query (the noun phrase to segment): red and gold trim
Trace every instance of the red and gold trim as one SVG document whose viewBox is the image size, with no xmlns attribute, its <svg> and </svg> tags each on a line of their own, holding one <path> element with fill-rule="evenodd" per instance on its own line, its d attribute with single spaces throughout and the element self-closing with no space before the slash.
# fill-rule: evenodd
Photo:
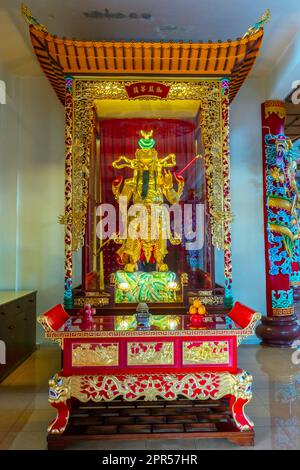
<svg viewBox="0 0 300 470">
<path fill-rule="evenodd" d="M 280 100 L 269 100 L 264 102 L 264 115 L 265 119 L 269 118 L 271 114 L 275 114 L 276 115 L 281 119 L 285 119 L 286 115 L 286 107 L 284 102 Z"/>
<path fill-rule="evenodd" d="M 65 375 L 100 374 L 118 374 L 123 372 L 136 373 L 145 373 L 149 372 L 158 373 L 163 371 L 186 372 L 209 370 L 214 371 L 226 370 L 233 373 L 237 372 L 237 348 L 238 340 L 237 336 L 228 334 L 224 337 L 219 334 L 215 336 L 209 335 L 199 336 L 189 335 L 173 337 L 167 335 L 163 331 L 164 335 L 126 337 L 104 338 L 99 339 L 91 336 L 84 338 L 65 338 L 63 342 L 64 350 L 64 365 L 63 369 Z"/>
<path fill-rule="evenodd" d="M 286 308 L 273 308 L 272 311 L 272 315 L 275 317 L 279 317 L 292 316 L 294 313 L 294 306 Z"/>
<path fill-rule="evenodd" d="M 245 414 L 244 410 L 245 406 L 252 398 L 252 376 L 245 371 L 239 371 L 236 375 L 228 372 L 208 372 L 185 374 L 163 374 L 107 375 L 89 375 L 66 377 L 61 377 L 56 374 L 49 383 L 49 400 L 51 404 L 57 411 L 57 418 L 50 424 L 49 433 L 62 433 L 66 428 L 69 414 L 68 403 L 71 398 L 75 398 L 84 403 L 91 402 L 110 402 L 118 398 L 131 402 L 141 399 L 151 401 L 161 398 L 170 401 L 184 397 L 190 400 L 218 400 L 224 397 L 229 397 L 232 415 L 239 430 L 244 431 L 252 429 L 254 425 Z"/>
<path fill-rule="evenodd" d="M 232 84 L 226 78 L 222 80 L 222 149 L 223 171 L 223 217 L 224 239 L 224 267 L 225 289 L 225 297 L 224 301 L 227 306 L 233 306 L 232 287 L 232 262 L 231 239 L 231 224 L 232 218 L 231 207 L 230 184 L 230 165 L 229 142 L 229 95 Z"/>
</svg>

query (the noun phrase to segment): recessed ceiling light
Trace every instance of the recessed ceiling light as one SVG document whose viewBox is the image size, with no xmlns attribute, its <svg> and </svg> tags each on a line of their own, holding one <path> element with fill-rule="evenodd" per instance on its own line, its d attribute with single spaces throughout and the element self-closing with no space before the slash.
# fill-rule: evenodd
<svg viewBox="0 0 300 470">
<path fill-rule="evenodd" d="M 156 28 L 156 31 L 159 32 L 167 32 L 176 31 L 178 27 L 175 25 L 168 24 L 166 25 L 162 25 Z"/>
<path fill-rule="evenodd" d="M 191 31 L 192 27 L 190 26 L 184 26 L 186 25 L 179 26 L 168 24 L 166 25 L 162 25 L 156 28 L 155 31 L 158 33 L 171 33 L 176 31 L 177 33 L 181 33 L 183 34 Z"/>
<path fill-rule="evenodd" d="M 132 12 L 133 13 L 129 13 L 128 17 L 134 19 L 140 18 L 138 17 L 140 16 L 136 13 Z"/>
<path fill-rule="evenodd" d="M 147 20 L 149 21 L 153 19 L 151 13 L 145 12 L 140 14 L 135 12 L 124 13 L 122 12 L 112 12 L 106 8 L 106 9 L 103 10 L 105 11 L 95 10 L 84 12 L 81 13 L 86 17 L 96 19 L 138 19 Z"/>
</svg>

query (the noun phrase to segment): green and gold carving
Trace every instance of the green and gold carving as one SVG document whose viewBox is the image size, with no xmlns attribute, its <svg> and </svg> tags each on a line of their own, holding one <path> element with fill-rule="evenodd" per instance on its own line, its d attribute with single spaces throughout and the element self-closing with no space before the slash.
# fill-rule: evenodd
<svg viewBox="0 0 300 470">
<path fill-rule="evenodd" d="M 128 303 L 151 302 L 174 302 L 174 291 L 168 289 L 168 283 L 176 281 L 176 274 L 170 271 L 166 272 L 135 272 L 131 273 L 123 271 L 117 271 L 115 274 L 115 302 L 118 303 L 124 302 Z M 119 288 L 122 283 L 122 287 L 127 284 L 128 287 L 125 291 Z"/>
</svg>

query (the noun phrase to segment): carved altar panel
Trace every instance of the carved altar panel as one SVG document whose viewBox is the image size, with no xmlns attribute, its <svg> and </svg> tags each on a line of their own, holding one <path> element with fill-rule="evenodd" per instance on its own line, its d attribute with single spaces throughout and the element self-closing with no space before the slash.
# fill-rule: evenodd
<svg viewBox="0 0 300 470">
<path fill-rule="evenodd" d="M 127 345 L 127 365 L 174 365 L 174 344 L 171 342 L 129 342 Z"/>
<path fill-rule="evenodd" d="M 119 343 L 73 343 L 72 346 L 72 367 L 79 367 L 83 366 L 87 367 L 92 366 L 119 366 Z"/>
<path fill-rule="evenodd" d="M 229 352 L 229 341 L 185 341 L 182 346 L 183 352 L 183 365 L 200 364 L 228 364 L 230 359 Z"/>
</svg>

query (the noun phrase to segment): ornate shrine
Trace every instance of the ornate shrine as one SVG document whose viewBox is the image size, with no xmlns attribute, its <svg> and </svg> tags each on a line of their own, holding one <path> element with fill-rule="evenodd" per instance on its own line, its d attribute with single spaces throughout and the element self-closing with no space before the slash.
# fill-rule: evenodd
<svg viewBox="0 0 300 470">
<path fill-rule="evenodd" d="M 263 39 L 263 26 L 269 19 L 269 11 L 241 38 L 225 42 L 192 43 L 98 42 L 62 39 L 52 35 L 23 6 L 23 14 L 27 22 L 34 51 L 57 96 L 65 107 L 65 213 L 59 218 L 65 229 L 65 280 L 64 309 L 58 305 L 39 318 L 47 337 L 58 342 L 63 350 L 62 371 L 50 380 L 49 402 L 57 409 L 58 415 L 49 428 L 49 448 L 63 446 L 77 435 L 86 436 L 91 430 L 74 433 L 74 418 L 79 403 L 150 401 L 207 401 L 212 410 L 215 405 L 225 414 L 219 425 L 207 421 L 207 429 L 214 429 L 210 437 L 224 437 L 242 444 L 253 444 L 253 423 L 244 414 L 244 407 L 251 398 L 251 376 L 237 366 L 237 346 L 253 329 L 260 316 L 251 309 L 233 301 L 231 234 L 229 127 L 229 106 L 254 64 Z M 108 435 L 122 434 L 136 438 L 139 433 L 158 438 L 160 432 L 172 432 L 167 415 L 156 420 L 148 416 L 139 428 L 136 408 L 126 421 L 134 428 L 122 427 L 122 419 L 108 431 L 107 406 L 94 428 L 101 439 Z M 186 422 L 179 430 L 179 437 L 191 437 L 191 433 L 206 437 L 200 416 L 198 422 Z M 223 281 L 216 282 L 214 249 L 223 251 Z"/>
<path fill-rule="evenodd" d="M 101 204 L 117 205 L 114 195 L 118 178 L 131 174 L 125 167 L 121 172 L 116 170 L 116 160 L 123 155 L 132 160 L 137 149 L 141 131 L 154 133 L 159 161 L 169 154 L 174 154 L 171 176 L 167 177 L 165 170 L 161 175 L 176 192 L 181 190 L 176 175 L 186 181 L 183 191 L 178 201 L 181 206 L 190 204 L 191 218 L 195 227 L 197 204 L 203 204 L 203 242 L 201 248 L 186 250 L 189 238 L 183 233 L 177 247 L 171 246 L 170 236 L 164 249 L 171 271 L 177 277 L 162 275 L 164 282 L 177 282 L 177 295 L 166 295 L 167 303 L 171 296 L 176 304 L 187 304 L 190 296 L 203 296 L 208 304 L 219 304 L 231 307 L 233 303 L 232 286 L 230 183 L 229 131 L 229 105 L 249 73 L 259 51 L 263 36 L 263 24 L 269 20 L 269 11 L 241 38 L 234 41 L 211 43 L 184 43 L 86 42 L 57 38 L 35 19 L 27 8 L 23 6 L 23 15 L 28 23 L 32 45 L 42 68 L 66 110 L 66 157 L 65 214 L 59 219 L 65 227 L 65 303 L 66 308 L 81 307 L 88 301 L 95 306 L 114 305 L 116 300 L 144 300 L 138 296 L 121 295 L 118 291 L 120 265 L 112 233 L 104 240 L 97 232 L 101 223 Z M 221 286 L 215 282 L 214 248 L 224 251 L 224 280 Z M 156 280 L 145 275 L 151 289 L 156 291 Z M 139 265 L 139 271 L 156 272 L 147 261 L 147 267 Z M 130 282 L 121 276 L 122 284 Z M 161 295 L 157 295 L 156 300 L 164 301 Z"/>
</svg>

